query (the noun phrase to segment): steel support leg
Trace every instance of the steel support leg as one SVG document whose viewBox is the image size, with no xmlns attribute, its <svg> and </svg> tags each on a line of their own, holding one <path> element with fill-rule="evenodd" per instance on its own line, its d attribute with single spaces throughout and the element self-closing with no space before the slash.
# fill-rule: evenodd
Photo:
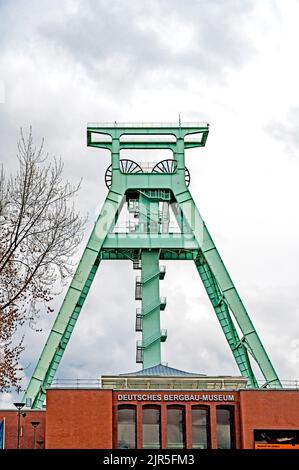
<svg viewBox="0 0 299 470">
<path fill-rule="evenodd" d="M 216 280 L 222 295 L 227 305 L 233 314 L 243 334 L 242 342 L 255 359 L 269 387 L 281 388 L 282 386 L 274 368 L 260 340 L 251 320 L 230 277 L 211 237 L 188 190 L 175 194 L 178 203 L 185 219 L 195 236 L 202 253 Z"/>
<path fill-rule="evenodd" d="M 75 273 L 64 299 L 62 306 L 58 314 L 26 391 L 23 400 L 30 399 L 32 400 L 31 408 L 41 408 L 44 401 L 45 395 L 46 387 L 50 386 L 76 323 L 100 262 L 100 256 L 101 248 L 108 232 L 115 222 L 115 216 L 122 203 L 123 195 L 110 191 L 106 199 Z"/>
<path fill-rule="evenodd" d="M 248 384 L 252 387 L 258 387 L 258 384 L 252 370 L 247 351 L 243 343 L 241 342 L 238 334 L 230 316 L 229 310 L 220 291 L 215 278 L 202 254 L 195 259 L 195 264 L 205 288 L 216 314 L 224 334 L 234 356 L 235 360 L 242 375 L 247 378 Z"/>
</svg>

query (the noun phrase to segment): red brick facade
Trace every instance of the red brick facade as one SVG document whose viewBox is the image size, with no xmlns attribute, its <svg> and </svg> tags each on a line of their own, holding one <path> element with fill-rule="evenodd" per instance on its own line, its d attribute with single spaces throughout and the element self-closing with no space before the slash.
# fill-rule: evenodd
<svg viewBox="0 0 299 470">
<path fill-rule="evenodd" d="M 31 424 L 31 421 L 40 422 L 40 423 L 36 431 L 36 441 L 44 441 L 37 444 L 37 448 L 45 448 L 45 419 L 46 415 L 45 411 L 30 411 L 24 410 L 25 416 L 20 418 L 20 448 L 26 449 L 30 449 L 34 448 L 34 430 Z M 17 448 L 18 434 L 18 420 L 17 411 L 11 410 L 4 411 L 0 410 L 0 421 L 5 417 L 5 448 L 10 449 Z"/>
<path fill-rule="evenodd" d="M 136 407 L 137 435 L 137 448 L 142 448 L 142 407 L 146 405 L 154 405 L 160 407 L 161 415 L 161 448 L 167 448 L 167 407 L 173 405 L 183 406 L 185 411 L 186 447 L 192 448 L 191 408 L 195 405 L 209 407 L 210 423 L 210 440 L 212 448 L 217 448 L 216 415 L 216 406 L 227 405 L 234 407 L 234 439 L 236 448 L 254 448 L 254 441 L 253 432 L 257 429 L 280 429 L 299 430 L 299 390 L 253 390 L 204 392 L 196 390 L 192 391 L 128 390 L 117 391 L 100 389 L 94 390 L 72 390 L 51 389 L 47 393 L 47 406 L 45 411 L 26 411 L 26 417 L 21 417 L 21 425 L 22 429 L 21 448 L 33 448 L 34 439 L 33 428 L 29 421 L 41 421 L 37 431 L 37 440 L 43 440 L 45 444 L 40 444 L 36 447 L 57 448 L 73 448 L 89 449 L 96 448 L 111 449 L 117 447 L 117 410 L 119 405 L 130 405 Z M 15 448 L 17 444 L 17 411 L 0 411 L 0 420 L 5 417 L 6 431 L 5 436 L 6 448 Z"/>
<path fill-rule="evenodd" d="M 253 429 L 282 429 L 299 430 L 299 390 L 292 391 L 290 390 L 257 390 L 255 391 L 245 390 L 240 392 L 240 418 L 241 448 L 254 448 Z"/>
<path fill-rule="evenodd" d="M 46 448 L 56 449 L 59 448 L 83 448 L 88 449 L 97 448 L 112 449 L 112 390 L 50 390 L 47 394 L 46 440 Z"/>
</svg>

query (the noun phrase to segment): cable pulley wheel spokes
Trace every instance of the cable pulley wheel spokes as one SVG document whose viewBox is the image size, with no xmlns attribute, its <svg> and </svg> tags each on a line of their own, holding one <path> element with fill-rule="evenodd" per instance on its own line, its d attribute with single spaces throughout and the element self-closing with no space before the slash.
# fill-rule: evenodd
<svg viewBox="0 0 299 470">
<path fill-rule="evenodd" d="M 120 162 L 120 169 L 122 173 L 142 173 L 143 171 L 141 167 L 135 162 L 129 159 L 121 159 Z M 110 165 L 107 169 L 105 173 L 105 183 L 108 189 L 110 189 L 112 182 L 112 165 Z"/>
<path fill-rule="evenodd" d="M 175 160 L 171 159 L 165 159 L 167 160 L 163 160 L 157 163 L 152 170 L 153 173 L 173 173 L 176 171 L 177 167 L 177 163 Z"/>
<path fill-rule="evenodd" d="M 171 159 L 167 159 L 161 161 L 156 164 L 152 170 L 152 173 L 175 173 L 177 169 L 177 163 L 175 160 Z M 190 173 L 187 167 L 185 167 L 185 181 L 188 188 L 191 179 L 190 174 Z"/>
<path fill-rule="evenodd" d="M 188 187 L 190 184 L 191 178 L 190 173 L 187 167 L 185 167 L 185 178 L 186 186 Z"/>
</svg>

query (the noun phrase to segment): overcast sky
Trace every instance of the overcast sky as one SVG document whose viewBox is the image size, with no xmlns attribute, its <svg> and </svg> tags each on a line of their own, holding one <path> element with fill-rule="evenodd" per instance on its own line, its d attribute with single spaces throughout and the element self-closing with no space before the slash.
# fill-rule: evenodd
<svg viewBox="0 0 299 470">
<path fill-rule="evenodd" d="M 206 148 L 187 151 L 186 163 L 191 173 L 191 192 L 269 355 L 281 379 L 299 378 L 299 231 L 298 210 L 299 188 L 299 64 L 298 60 L 299 28 L 299 1 L 238 0 L 124 0 L 116 1 L 0 0 L 0 160 L 8 172 L 16 169 L 16 143 L 20 129 L 32 125 L 36 142 L 44 135 L 49 154 L 63 157 L 66 178 L 74 182 L 83 177 L 82 189 L 77 199 L 77 208 L 90 215 L 84 243 L 105 197 L 104 172 L 110 161 L 109 152 L 86 148 L 86 125 L 88 121 L 177 121 L 180 113 L 182 121 L 207 121 L 211 126 Z M 57 374 L 58 378 L 96 378 L 103 374 L 115 374 L 139 369 L 135 362 L 135 330 L 134 272 L 129 262 L 102 262 Z M 161 294 L 167 296 L 167 309 L 161 313 L 162 326 L 168 328 L 168 340 L 162 347 L 163 361 L 176 368 L 214 375 L 238 375 L 238 370 L 193 264 L 186 262 L 169 263 L 165 279 L 161 284 Z M 26 330 L 25 343 L 27 347 L 22 359 L 25 368 L 24 388 L 29 379 L 63 298 L 55 301 L 55 313 L 49 315 L 42 312 L 39 322 L 44 331 L 37 333 Z M 13 397 L 8 394 L 2 396 L 0 404 L 8 406 Z"/>
</svg>

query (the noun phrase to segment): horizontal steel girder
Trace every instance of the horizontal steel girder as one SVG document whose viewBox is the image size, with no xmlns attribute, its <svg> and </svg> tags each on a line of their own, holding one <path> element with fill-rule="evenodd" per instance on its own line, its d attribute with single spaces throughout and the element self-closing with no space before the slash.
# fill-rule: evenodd
<svg viewBox="0 0 299 470">
<path fill-rule="evenodd" d="M 176 144 L 171 142 L 156 142 L 120 142 L 120 150 L 129 149 L 133 150 L 136 149 L 166 149 L 170 150 L 175 151 L 176 147 Z M 89 146 L 91 147 L 104 149 L 111 150 L 113 144 L 109 142 L 94 142 L 90 141 Z M 190 141 L 184 142 L 184 149 L 188 149 L 193 148 L 202 147 L 206 144 L 203 140 L 199 141 Z"/>
<path fill-rule="evenodd" d="M 103 250 L 116 249 L 148 249 L 152 248 L 158 249 L 183 250 L 198 250 L 199 247 L 195 237 L 191 234 L 140 234 L 110 233 L 107 236 L 103 245 Z"/>
<path fill-rule="evenodd" d="M 177 142 L 178 139 L 183 140 L 183 149 L 205 146 L 209 131 L 209 125 L 206 123 L 168 123 L 164 125 L 161 123 L 145 123 L 141 126 L 136 123 L 88 123 L 87 134 L 87 145 L 93 147 L 107 149 L 113 151 L 113 145 L 112 141 L 118 140 L 118 150 L 123 149 L 171 149 L 174 153 L 178 149 Z M 130 141 L 122 141 L 120 137 L 124 135 L 130 135 L 134 136 L 143 135 L 160 135 L 162 138 L 156 141 L 151 140 L 137 141 L 133 139 Z M 108 135 L 107 139 L 93 140 L 93 134 Z M 185 141 L 183 139 L 191 134 L 200 134 L 202 138 L 196 138 Z M 176 141 L 171 141 L 167 135 L 171 135 L 175 137 Z"/>
<path fill-rule="evenodd" d="M 130 250 L 128 249 L 102 249 L 101 252 L 101 260 L 135 260 L 140 259 L 140 249 L 134 249 Z M 194 261 L 198 255 L 198 251 L 187 250 L 183 250 L 178 249 L 174 250 L 160 249 L 160 260 L 184 261 L 188 260 L 190 261 Z"/>
</svg>

